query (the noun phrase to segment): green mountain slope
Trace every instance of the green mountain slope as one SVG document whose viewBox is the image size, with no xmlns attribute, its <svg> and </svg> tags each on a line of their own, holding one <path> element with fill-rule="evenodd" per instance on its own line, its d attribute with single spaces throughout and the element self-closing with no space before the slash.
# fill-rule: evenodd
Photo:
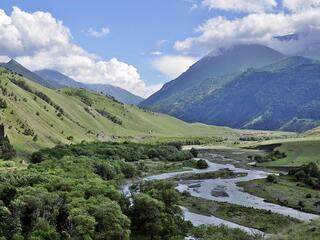
<svg viewBox="0 0 320 240">
<path fill-rule="evenodd" d="M 1 63 L 0 66 L 5 68 L 22 75 L 27 78 L 33 81 L 46 87 L 53 88 L 54 88 L 55 84 L 49 81 L 42 78 L 38 75 L 26 68 L 19 63 L 13 59 L 12 59 L 7 63 Z"/>
<path fill-rule="evenodd" d="M 200 60 L 189 68 L 186 72 L 182 74 L 176 79 L 167 83 L 157 92 L 141 103 L 140 106 L 165 113 L 169 113 L 176 104 L 188 95 L 188 92 L 194 88 L 197 88 L 205 79 L 219 77 L 236 73 L 243 71 L 251 67 L 259 68 L 278 61 L 285 57 L 282 54 L 272 49 L 265 46 L 254 44 L 249 44 L 247 45 L 238 45 L 228 49 L 223 49 L 217 54 L 210 54 Z M 214 82 L 217 87 L 221 87 L 221 83 L 218 79 Z"/>
<path fill-rule="evenodd" d="M 52 146 L 56 144 L 78 142 L 85 140 L 89 141 L 96 140 L 111 140 L 119 137 L 133 137 L 139 139 L 152 137 L 189 136 L 223 136 L 235 132 L 227 128 L 214 127 L 201 124 L 189 124 L 169 116 L 142 110 L 134 106 L 125 105 L 103 95 L 96 93 L 80 89 L 71 89 L 55 90 L 49 89 L 2 68 L 0 68 L 0 102 L 5 102 L 6 104 L 0 108 L 0 122 L 6 126 L 6 131 L 12 143 L 20 153 L 27 152 L 31 152 L 42 147 Z"/>
<path fill-rule="evenodd" d="M 316 61 L 301 57 L 290 57 L 259 69 L 249 69 L 245 72 L 219 77 L 212 77 L 205 80 L 199 85 L 176 94 L 177 98 L 169 98 L 152 106 L 151 109 L 157 111 L 164 112 L 189 122 L 199 122 L 210 124 L 235 128 L 269 130 L 279 130 L 303 132 L 316 127 L 320 125 L 320 96 L 317 91 L 320 87 L 320 64 Z M 163 111 L 164 106 L 168 109 Z"/>
</svg>

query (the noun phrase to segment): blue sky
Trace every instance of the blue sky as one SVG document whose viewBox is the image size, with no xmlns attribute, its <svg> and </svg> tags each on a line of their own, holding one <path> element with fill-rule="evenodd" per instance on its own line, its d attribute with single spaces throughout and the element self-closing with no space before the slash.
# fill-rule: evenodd
<svg viewBox="0 0 320 240">
<path fill-rule="evenodd" d="M 108 59 L 114 57 L 120 60 L 134 65 L 138 70 L 142 78 L 147 82 L 152 84 L 159 83 L 169 80 L 169 78 L 159 73 L 151 67 L 152 56 L 152 52 L 160 51 L 169 54 L 176 54 L 172 46 L 176 40 L 184 38 L 193 34 L 193 29 L 212 15 L 208 10 L 204 8 L 191 10 L 192 2 L 183 0 L 141 0 L 137 1 L 125 0 L 80 0 L 55 1 L 49 0 L 1 0 L 1 6 L 9 15 L 12 10 L 12 6 L 17 6 L 23 10 L 28 12 L 41 11 L 48 11 L 57 19 L 62 20 L 64 24 L 70 29 L 75 43 L 87 50 L 89 52 Z M 95 38 L 87 35 L 84 31 L 91 28 L 97 31 L 103 27 L 110 27 L 110 34 L 99 38 Z M 156 43 L 161 40 L 166 40 L 162 45 Z M 198 56 L 198 52 L 193 54 Z"/>
<path fill-rule="evenodd" d="M 82 82 L 96 82 L 117 85 L 142 96 L 147 96 L 160 88 L 162 84 L 176 77 L 202 56 L 211 51 L 217 51 L 221 48 L 241 43 L 258 43 L 267 45 L 283 52 L 291 54 L 302 51 L 319 38 L 318 17 L 320 13 L 320 0 L 163 0 L 68 0 L 64 1 L 42 0 L 1 0 L 0 7 L 4 12 L 0 13 L 0 60 L 13 57 L 31 69 L 48 68 L 58 70 Z M 274 35 L 283 35 L 302 32 L 301 37 L 297 41 L 284 44 L 274 39 Z"/>
</svg>

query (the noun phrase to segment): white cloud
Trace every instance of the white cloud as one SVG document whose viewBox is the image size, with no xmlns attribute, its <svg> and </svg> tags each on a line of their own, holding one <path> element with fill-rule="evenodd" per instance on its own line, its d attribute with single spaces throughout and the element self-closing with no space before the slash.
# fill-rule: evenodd
<svg viewBox="0 0 320 240">
<path fill-rule="evenodd" d="M 73 42 L 72 36 L 69 30 L 62 22 L 55 19 L 50 13 L 41 12 L 27 13 L 14 6 L 11 16 L 6 15 L 4 11 L 0 9 L 0 45 L 1 59 L 6 59 L 6 57 L 15 58 L 24 65 L 32 70 L 47 68 L 58 70 L 70 76 L 79 81 L 87 83 L 99 83 L 110 84 L 121 87 L 134 93 L 145 97 L 149 95 L 160 88 L 160 86 L 147 86 L 140 76 L 136 68 L 115 58 L 108 60 L 103 60 L 94 55 L 87 52 Z"/>
<path fill-rule="evenodd" d="M 250 14 L 245 17 L 231 20 L 223 17 L 217 17 L 210 19 L 196 29 L 197 36 L 188 38 L 184 40 L 175 42 L 175 48 L 180 51 L 189 49 L 196 45 L 204 47 L 208 50 L 217 50 L 220 48 L 231 46 L 235 44 L 250 43 L 257 43 L 264 44 L 284 52 L 287 53 L 297 53 L 302 51 L 310 45 L 318 43 L 320 38 L 320 23 L 319 19 L 320 13 L 320 8 L 314 8 L 302 12 L 286 14 L 284 13 L 268 13 Z M 294 40 L 287 42 L 282 42 L 274 38 L 276 36 L 290 34 L 295 33 L 299 35 L 298 40 Z"/>
<path fill-rule="evenodd" d="M 155 46 L 159 48 L 162 47 L 164 46 L 162 45 L 165 45 L 168 41 L 164 39 L 163 39 L 156 41 Z"/>
<path fill-rule="evenodd" d="M 189 7 L 189 11 L 192 12 L 199 8 L 198 4 L 194 3 L 191 3 L 191 6 Z"/>
<path fill-rule="evenodd" d="M 102 28 L 98 31 L 97 31 L 92 28 L 90 28 L 86 31 L 87 35 L 98 38 L 102 37 L 109 34 L 111 31 L 108 27 L 104 27 Z"/>
<path fill-rule="evenodd" d="M 320 7 L 320 0 L 283 0 L 283 6 L 290 10 L 291 11 L 295 12 L 299 12 L 314 8 Z"/>
<path fill-rule="evenodd" d="M 251 13 L 255 13 L 268 12 L 273 10 L 277 5 L 277 1 L 275 0 L 203 0 L 203 5 L 209 8 L 210 9 L 218 9 L 228 11 L 246 12 Z"/>
<path fill-rule="evenodd" d="M 152 67 L 164 75 L 172 79 L 176 78 L 177 77 L 184 72 L 199 59 L 192 57 L 188 56 L 176 55 L 164 55 L 164 56 L 157 58 L 152 61 Z"/>
<path fill-rule="evenodd" d="M 157 55 L 155 56 L 163 55 L 163 52 L 159 51 L 158 51 L 151 52 L 151 55 Z"/>
</svg>

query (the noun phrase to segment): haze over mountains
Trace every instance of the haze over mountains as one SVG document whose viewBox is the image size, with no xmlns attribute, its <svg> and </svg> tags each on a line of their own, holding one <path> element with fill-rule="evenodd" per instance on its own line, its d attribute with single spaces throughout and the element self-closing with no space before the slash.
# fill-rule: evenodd
<svg viewBox="0 0 320 240">
<path fill-rule="evenodd" d="M 98 92 L 102 92 L 102 93 L 113 97 L 119 101 L 128 104 L 137 104 L 144 99 L 133 94 L 128 91 L 118 87 L 112 85 L 106 84 L 87 84 L 79 82 L 55 70 L 45 69 L 33 72 L 29 70 L 16 61 L 12 59 L 7 63 L 1 63 L 0 66 L 4 67 L 18 73 L 35 82 L 49 88 L 54 89 L 58 89 L 67 87 L 74 88 L 81 88 Z"/>
<path fill-rule="evenodd" d="M 193 65 L 184 73 L 176 79 L 164 85 L 162 89 L 141 103 L 140 106 L 156 111 L 167 113 L 189 122 L 199 122 L 236 128 L 271 130 L 304 131 L 320 125 L 320 96 L 319 92 L 320 86 L 320 66 L 319 62 L 303 57 L 290 57 L 265 46 L 252 44 L 253 45 L 239 45 L 229 49 L 223 50 L 217 55 L 208 55 Z"/>
<path fill-rule="evenodd" d="M 78 88 L 82 88 L 98 92 L 109 95 L 124 103 L 131 104 L 137 104 L 141 102 L 143 98 L 133 94 L 126 90 L 109 84 L 86 84 L 78 82 L 71 78 L 57 71 L 52 70 L 48 69 L 45 69 L 34 72 L 38 75 L 43 79 L 47 81 L 52 81 L 56 83 L 56 86 L 53 88 L 61 88 L 65 87 Z"/>
</svg>

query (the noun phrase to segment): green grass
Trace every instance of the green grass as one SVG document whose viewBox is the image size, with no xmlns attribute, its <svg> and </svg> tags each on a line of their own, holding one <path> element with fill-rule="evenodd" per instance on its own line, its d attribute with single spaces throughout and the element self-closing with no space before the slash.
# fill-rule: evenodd
<svg viewBox="0 0 320 240">
<path fill-rule="evenodd" d="M 295 140 L 288 141 L 282 142 L 278 142 L 282 145 L 274 149 L 281 152 L 285 152 L 288 157 L 274 161 L 266 162 L 258 165 L 260 166 L 271 167 L 293 167 L 300 166 L 307 163 L 314 162 L 320 166 L 320 140 L 312 139 L 299 139 Z"/>
<path fill-rule="evenodd" d="M 223 139 L 227 139 L 232 142 L 238 140 L 240 136 L 270 135 L 274 137 L 284 136 L 284 133 L 245 130 L 241 131 L 228 128 L 212 126 L 197 123 L 191 124 L 182 121 L 170 116 L 141 109 L 135 106 L 122 104 L 112 99 L 101 94 L 80 89 L 69 89 L 55 90 L 49 89 L 2 68 L 0 68 L 0 78 L 1 86 L 7 89 L 6 97 L 0 90 L 0 97 L 4 99 L 9 106 L 5 109 L 0 109 L 1 115 L 0 122 L 5 124 L 7 133 L 13 145 L 19 153 L 19 157 L 23 157 L 40 148 L 49 147 L 62 143 L 63 144 L 78 143 L 83 141 L 123 141 L 164 142 L 180 140 L 185 142 L 196 141 L 202 143 L 215 143 Z M 55 109 L 49 104 L 38 97 L 35 99 L 35 94 L 25 90 L 10 81 L 11 78 L 25 81 L 31 90 L 41 92 L 48 96 L 54 103 L 62 108 L 65 113 L 63 117 L 58 117 Z M 32 137 L 24 135 L 22 125 L 28 126 L 39 137 L 36 142 L 32 141 Z M 120 120 L 122 124 L 115 123 L 109 118 L 101 114 L 101 110 L 105 111 Z M 72 136 L 72 140 L 67 139 Z"/>
<path fill-rule="evenodd" d="M 259 210 L 228 203 L 217 202 L 194 197 L 184 197 L 182 205 L 186 207 L 191 211 L 197 213 L 208 215 L 212 215 L 222 219 L 236 223 L 245 226 L 258 229 L 265 232 L 270 233 L 276 233 L 285 228 L 298 223 L 298 221 L 284 216 L 279 214 L 272 213 L 264 210 Z"/>
<path fill-rule="evenodd" d="M 292 226 L 284 231 L 283 231 L 276 235 L 272 236 L 269 237 L 268 240 L 319 240 L 320 232 L 320 221 L 312 221 L 314 222 L 303 223 L 298 225 Z"/>
<path fill-rule="evenodd" d="M 243 182 L 238 185 L 243 187 L 245 191 L 249 193 L 263 198 L 270 202 L 277 204 L 282 204 L 292 208 L 298 209 L 307 212 L 315 213 L 320 214 L 320 206 L 315 204 L 320 201 L 320 192 L 309 187 L 305 186 L 301 183 L 297 187 L 297 182 L 290 177 L 282 176 L 278 178 L 278 183 L 270 183 L 265 179 L 255 180 L 247 182 Z M 311 194 L 311 198 L 306 198 L 307 194 Z M 303 206 L 300 205 L 299 202 L 303 202 Z"/>
<path fill-rule="evenodd" d="M 90 141 L 97 140 L 101 141 L 114 140 L 128 140 L 145 141 L 164 138 L 189 139 L 207 137 L 221 137 L 233 135 L 240 136 L 240 132 L 226 128 L 210 126 L 202 124 L 189 124 L 167 115 L 146 111 L 130 105 L 124 105 L 112 99 L 100 94 L 83 90 L 65 89 L 56 91 L 47 88 L 0 68 L 0 77 L 1 85 L 5 88 L 9 94 L 13 93 L 13 96 L 4 95 L 0 90 L 0 97 L 4 99 L 9 106 L 5 109 L 0 109 L 1 114 L 0 121 L 5 124 L 7 133 L 12 143 L 21 157 L 41 148 L 48 147 L 61 143 L 75 143 L 83 141 Z M 40 91 L 49 97 L 54 103 L 63 108 L 65 114 L 62 119 L 56 115 L 57 113 L 53 107 L 38 97 L 34 100 L 35 94 L 24 90 L 10 81 L 9 78 L 14 78 L 20 80 L 24 80 L 33 91 Z M 95 109 L 105 110 L 115 116 L 122 121 L 122 125 L 117 124 L 98 113 Z M 24 135 L 22 125 L 28 126 L 31 129 L 38 135 L 38 139 L 35 143 L 30 136 Z M 89 106 L 82 102 L 80 96 L 72 93 L 79 92 L 91 101 L 93 105 Z M 66 138 L 73 136 L 72 142 Z"/>
</svg>

